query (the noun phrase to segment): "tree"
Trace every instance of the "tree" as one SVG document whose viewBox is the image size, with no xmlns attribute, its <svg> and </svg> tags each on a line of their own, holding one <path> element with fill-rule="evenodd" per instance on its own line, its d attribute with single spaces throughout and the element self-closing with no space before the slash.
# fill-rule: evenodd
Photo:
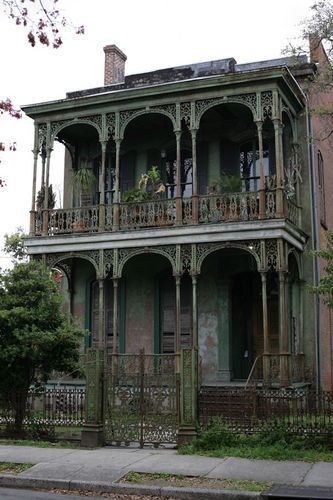
<svg viewBox="0 0 333 500">
<path fill-rule="evenodd" d="M 303 84 L 308 88 L 310 108 L 311 113 L 321 118 L 321 131 L 318 137 L 312 139 L 321 141 L 325 140 L 333 134 L 332 120 L 333 114 L 333 103 L 332 99 L 333 83 L 333 0 L 321 0 L 311 5 L 309 17 L 301 23 L 300 43 L 297 44 L 291 43 L 284 49 L 284 53 L 290 55 L 298 56 L 305 53 L 309 53 L 312 62 L 317 64 L 317 70 L 314 76 Z"/>
<path fill-rule="evenodd" d="M 51 42 L 53 48 L 59 48 L 63 42 L 61 33 L 65 27 L 71 27 L 75 30 L 76 34 L 84 34 L 84 26 L 80 26 L 74 27 L 62 13 L 58 6 L 58 0 L 0 0 L 0 4 L 2 4 L 4 13 L 14 22 L 16 26 L 22 26 L 27 32 L 28 43 L 33 47 L 38 43 L 49 46 Z"/>
<path fill-rule="evenodd" d="M 19 261 L 23 261 L 27 259 L 27 251 L 24 245 L 24 234 L 23 230 L 20 226 L 15 233 L 10 234 L 5 234 L 4 252 L 12 255 L 14 264 Z"/>
<path fill-rule="evenodd" d="M 321 278 L 318 286 L 312 288 L 312 291 L 322 296 L 324 302 L 328 307 L 333 308 L 333 231 L 327 233 L 327 244 L 326 248 L 313 252 L 315 256 L 317 256 L 324 260 L 324 271 L 325 275 Z"/>
<path fill-rule="evenodd" d="M 308 42 L 311 37 L 316 37 L 317 47 L 322 42 L 325 46 L 326 51 L 329 61 L 332 62 L 333 54 L 333 7 L 332 0 L 321 0 L 313 4 L 310 8 L 311 13 L 308 18 L 301 22 L 301 31 L 298 37 L 300 39 L 298 44 L 289 43 L 283 52 L 297 56 L 308 52 Z"/>
<path fill-rule="evenodd" d="M 15 25 L 21 27 L 26 30 L 28 42 L 33 48 L 37 43 L 57 49 L 63 44 L 62 33 L 67 27 L 73 28 L 76 34 L 84 34 L 84 26 L 79 26 L 75 27 L 62 13 L 58 6 L 58 0 L 0 0 L 0 7 L 5 15 L 14 22 Z M 22 116 L 20 110 L 16 109 L 12 102 L 9 98 L 0 99 L 0 116 L 6 113 L 8 115 L 18 119 Z M 16 141 L 6 145 L 0 140 L 0 152 L 5 150 L 16 151 Z M 0 188 L 5 185 L 4 179 L 0 177 Z"/>
<path fill-rule="evenodd" d="M 28 392 L 31 385 L 36 385 L 45 383 L 53 370 L 62 371 L 72 373 L 79 368 L 79 347 L 84 333 L 62 312 L 62 300 L 57 283 L 53 276 L 40 261 L 31 261 L 26 263 L 17 263 L 13 269 L 0 274 L 0 396 L 5 405 L 13 410 L 15 417 L 14 431 L 18 435 L 22 433 L 22 423 L 25 415 Z"/>
</svg>

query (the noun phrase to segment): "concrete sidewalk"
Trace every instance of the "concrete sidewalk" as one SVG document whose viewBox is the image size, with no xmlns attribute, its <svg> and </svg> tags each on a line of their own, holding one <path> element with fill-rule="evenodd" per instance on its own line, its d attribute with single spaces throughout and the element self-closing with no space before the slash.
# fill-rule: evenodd
<svg viewBox="0 0 333 500">
<path fill-rule="evenodd" d="M 304 462 L 261 460 L 252 460 L 237 458 L 228 458 L 224 459 L 176 454 L 176 450 L 171 449 L 135 448 L 125 448 L 107 447 L 91 450 L 75 449 L 42 448 L 26 446 L 4 446 L 0 447 L 0 461 L 20 463 L 28 462 L 36 465 L 17 475 L 0 475 L 0 485 L 4 486 L 37 487 L 92 490 L 101 491 L 117 491 L 125 493 L 138 492 L 147 493 L 144 486 L 114 484 L 128 472 L 150 472 L 178 474 L 218 479 L 244 479 L 269 481 L 275 484 L 294 485 L 304 487 L 324 487 L 332 489 L 332 495 L 325 498 L 333 498 L 333 462 L 308 463 Z M 174 498 L 185 498 L 186 490 L 182 488 L 183 495 L 175 495 L 175 490 L 168 493 Z M 206 494 L 201 498 L 216 497 L 217 491 L 210 490 L 214 496 Z M 158 488 L 160 496 L 167 496 L 162 492 L 167 488 Z M 252 492 L 247 498 L 259 496 Z M 239 493 L 235 498 L 246 498 Z M 157 491 L 150 490 L 155 496 Z"/>
</svg>

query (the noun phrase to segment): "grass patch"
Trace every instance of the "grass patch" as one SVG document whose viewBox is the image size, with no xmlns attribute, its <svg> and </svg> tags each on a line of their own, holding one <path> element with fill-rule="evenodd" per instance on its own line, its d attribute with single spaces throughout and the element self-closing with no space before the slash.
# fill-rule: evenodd
<svg viewBox="0 0 333 500">
<path fill-rule="evenodd" d="M 211 450 L 201 450 L 192 445 L 181 446 L 178 451 L 179 454 L 190 455 L 194 454 L 218 458 L 222 458 L 235 457 L 251 459 L 258 459 L 285 460 L 315 462 L 324 461 L 333 462 L 333 454 L 331 451 L 301 450 L 286 446 L 282 444 L 278 444 L 269 446 L 255 446 L 250 444 L 246 445 L 244 444 L 237 447 L 221 446 L 220 448 Z"/>
<path fill-rule="evenodd" d="M 17 474 L 22 472 L 32 467 L 33 465 L 34 464 L 26 463 L 20 463 L 4 462 L 0 462 L 0 473 L 6 473 Z"/>
<path fill-rule="evenodd" d="M 238 434 L 233 433 L 227 425 L 218 419 L 214 419 L 209 427 L 201 432 L 198 436 L 191 444 L 180 447 L 178 451 L 181 454 L 195 454 L 221 458 L 232 457 L 237 457 L 251 459 L 296 460 L 312 462 L 325 461 L 333 461 L 333 453 L 328 444 L 328 440 L 326 436 L 318 436 L 306 434 L 295 435 L 291 433 L 284 421 L 277 422 L 273 427 L 271 424 L 264 427 L 260 433 L 252 435 Z"/>
<path fill-rule="evenodd" d="M 69 448 L 71 449 L 80 448 L 80 443 L 77 442 L 67 441 L 54 442 L 33 440 L 23 439 L 25 440 L 13 439 L 0 439 L 0 445 L 9 445 L 26 446 L 30 446 L 44 448 Z"/>
<path fill-rule="evenodd" d="M 122 483 L 130 483 L 152 485 L 163 487 L 165 486 L 199 488 L 218 489 L 240 490 L 245 491 L 257 492 L 261 493 L 272 486 L 272 483 L 264 481 L 241 480 L 209 479 L 211 478 L 187 476 L 175 474 L 161 473 L 145 473 L 129 472 L 119 481 Z"/>
</svg>

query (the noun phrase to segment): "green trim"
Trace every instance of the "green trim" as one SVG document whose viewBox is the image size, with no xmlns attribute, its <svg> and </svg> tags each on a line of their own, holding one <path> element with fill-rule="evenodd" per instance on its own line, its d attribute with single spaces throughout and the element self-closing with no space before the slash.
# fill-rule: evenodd
<svg viewBox="0 0 333 500">
<path fill-rule="evenodd" d="M 121 354 L 124 354 L 126 351 L 126 283 L 124 277 L 119 284 L 119 294 L 120 298 L 119 303 L 119 349 Z"/>
<path fill-rule="evenodd" d="M 161 351 L 161 343 L 160 320 L 160 279 L 155 277 L 154 284 L 154 301 L 153 322 L 154 320 L 153 329 L 153 350 L 154 354 L 159 354 Z"/>
</svg>

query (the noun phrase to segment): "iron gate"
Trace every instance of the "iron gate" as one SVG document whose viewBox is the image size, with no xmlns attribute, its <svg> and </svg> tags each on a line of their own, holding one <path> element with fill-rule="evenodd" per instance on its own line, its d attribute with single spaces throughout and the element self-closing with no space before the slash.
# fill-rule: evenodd
<svg viewBox="0 0 333 500">
<path fill-rule="evenodd" d="M 132 442 L 138 442 L 142 448 L 144 444 L 150 443 L 156 446 L 161 443 L 176 443 L 179 424 L 179 374 L 177 374 L 177 355 L 146 355 L 142 350 L 139 354 L 124 354 L 110 356 L 104 371 L 104 438 L 106 444 L 128 445 Z"/>
</svg>

